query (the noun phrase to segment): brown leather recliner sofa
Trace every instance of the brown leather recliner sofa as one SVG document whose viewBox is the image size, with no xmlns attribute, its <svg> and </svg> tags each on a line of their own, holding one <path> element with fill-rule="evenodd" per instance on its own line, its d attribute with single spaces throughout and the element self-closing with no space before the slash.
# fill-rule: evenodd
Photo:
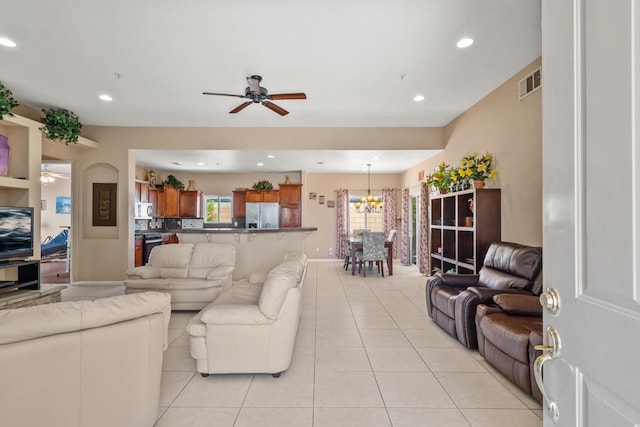
<svg viewBox="0 0 640 427">
<path fill-rule="evenodd" d="M 477 275 L 469 274 L 438 274 L 428 277 L 425 288 L 427 309 L 429 314 L 438 325 L 461 342 L 466 348 L 478 348 L 475 318 L 478 304 L 493 304 L 493 295 L 506 293 L 530 295 L 539 295 L 542 287 L 542 248 L 507 242 L 491 243 L 486 254 L 482 268 Z"/>
<path fill-rule="evenodd" d="M 493 297 L 494 306 L 481 304 L 477 307 L 476 320 L 479 353 L 493 366 L 522 389 L 541 403 L 542 397 L 534 378 L 534 361 L 542 353 L 534 348 L 542 343 L 542 309 L 538 297 L 534 296 L 509 294 L 500 294 Z"/>
</svg>

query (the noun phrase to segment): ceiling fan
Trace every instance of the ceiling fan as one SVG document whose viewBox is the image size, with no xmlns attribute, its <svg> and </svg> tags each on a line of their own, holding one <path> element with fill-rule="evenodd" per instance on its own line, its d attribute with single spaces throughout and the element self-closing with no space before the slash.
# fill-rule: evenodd
<svg viewBox="0 0 640 427">
<path fill-rule="evenodd" d="M 69 179 L 69 176 L 62 174 L 57 173 L 50 171 L 45 167 L 43 166 L 41 173 L 40 181 L 45 184 L 52 182 L 54 182 L 56 178 L 67 179 Z"/>
<path fill-rule="evenodd" d="M 251 75 L 253 76 L 247 77 L 248 87 L 246 87 L 244 95 L 239 95 L 222 93 L 206 92 L 201 92 L 204 95 L 230 96 L 248 99 L 248 101 L 241 104 L 229 112 L 231 114 L 235 114 L 241 111 L 252 103 L 260 103 L 271 110 L 283 116 L 289 114 L 289 112 L 271 101 L 276 100 L 306 99 L 306 93 L 269 94 L 267 89 L 259 85 L 263 78 L 258 75 Z"/>
</svg>

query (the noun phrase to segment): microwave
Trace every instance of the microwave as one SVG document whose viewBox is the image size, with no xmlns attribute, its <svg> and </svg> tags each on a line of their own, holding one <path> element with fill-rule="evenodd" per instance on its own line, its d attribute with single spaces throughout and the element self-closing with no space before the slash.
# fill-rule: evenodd
<svg viewBox="0 0 640 427">
<path fill-rule="evenodd" d="M 134 219 L 152 219 L 153 207 L 152 203 L 140 202 L 135 202 L 135 206 Z"/>
</svg>

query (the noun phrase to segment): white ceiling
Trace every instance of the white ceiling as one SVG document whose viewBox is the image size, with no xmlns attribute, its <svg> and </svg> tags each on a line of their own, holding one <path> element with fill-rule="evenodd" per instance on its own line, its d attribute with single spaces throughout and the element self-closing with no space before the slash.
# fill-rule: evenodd
<svg viewBox="0 0 640 427">
<path fill-rule="evenodd" d="M 0 0 L 0 36 L 15 40 L 17 48 L 0 47 L 0 79 L 20 101 L 38 108 L 53 106 L 73 110 L 85 125 L 269 127 L 273 126 L 404 127 L 444 126 L 541 54 L 540 0 L 324 0 L 246 0 L 241 2 L 205 0 L 172 1 L 162 0 L 86 0 L 80 1 Z M 282 117 L 257 103 L 234 115 L 227 112 L 243 102 L 240 98 L 203 96 L 202 91 L 244 94 L 247 75 L 263 75 L 262 85 L 272 93 L 306 92 L 308 99 L 275 102 L 292 113 Z M 475 38 L 475 43 L 468 49 L 457 49 L 455 43 L 464 36 Z M 97 98 L 100 93 L 110 93 L 114 100 L 108 104 Z M 426 96 L 421 104 L 411 100 L 417 93 Z"/>
</svg>

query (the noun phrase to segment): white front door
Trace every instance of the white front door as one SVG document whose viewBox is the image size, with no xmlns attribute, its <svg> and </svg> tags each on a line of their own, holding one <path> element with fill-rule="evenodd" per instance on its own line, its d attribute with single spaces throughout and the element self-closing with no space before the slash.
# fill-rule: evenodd
<svg viewBox="0 0 640 427">
<path fill-rule="evenodd" d="M 556 316 L 545 310 L 544 324 L 557 330 L 561 341 L 560 358 L 544 362 L 544 385 L 549 398 L 557 403 L 559 417 L 556 425 L 545 408 L 544 426 L 640 426 L 640 53 L 640 1 L 633 0 L 542 0 L 543 124 L 544 288 L 555 288 L 560 296 L 560 310 Z"/>
</svg>

